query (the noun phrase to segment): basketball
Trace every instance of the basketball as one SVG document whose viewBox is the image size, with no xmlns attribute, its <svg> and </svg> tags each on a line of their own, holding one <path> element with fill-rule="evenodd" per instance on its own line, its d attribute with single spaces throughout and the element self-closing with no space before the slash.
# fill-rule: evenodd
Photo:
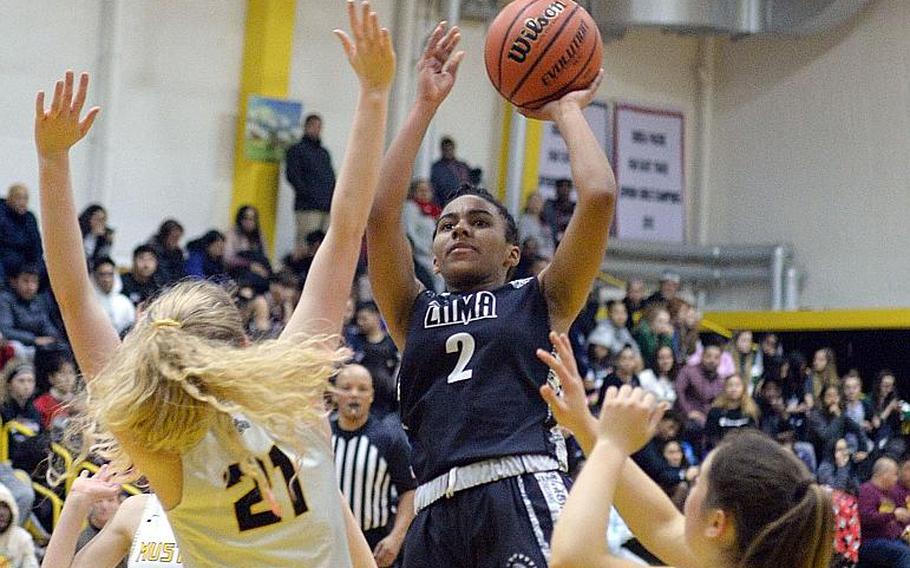
<svg viewBox="0 0 910 568">
<path fill-rule="evenodd" d="M 495 89 L 506 99 L 518 107 L 536 109 L 573 91 L 585 88 L 595 80 L 601 67 L 603 47 L 601 37 L 596 23 L 587 11 L 573 0 L 515 0 L 506 6 L 491 24 L 485 41 L 485 61 L 488 75 Z"/>
</svg>

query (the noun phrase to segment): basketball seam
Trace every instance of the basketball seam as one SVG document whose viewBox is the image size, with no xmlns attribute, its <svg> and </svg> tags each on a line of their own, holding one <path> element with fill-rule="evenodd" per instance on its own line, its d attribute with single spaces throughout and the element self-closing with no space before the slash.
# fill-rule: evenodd
<svg viewBox="0 0 910 568">
<path fill-rule="evenodd" d="M 522 16 L 529 9 L 536 4 L 536 0 L 532 0 L 530 3 L 521 9 L 507 28 L 503 36 L 503 41 L 502 41 L 498 57 L 498 80 L 495 86 L 497 90 L 501 92 L 503 63 L 502 61 L 503 55 L 505 51 L 505 47 L 508 42 L 512 28 L 515 24 Z"/>
<path fill-rule="evenodd" d="M 556 100 L 572 90 L 574 83 L 587 69 L 589 64 L 597 51 L 597 43 L 594 43 L 594 46 L 585 63 L 580 70 L 563 88 L 556 92 L 548 95 L 525 103 L 521 106 L 531 108 L 531 106 L 542 102 L 549 102 L 552 100 Z M 597 41 L 601 42 L 599 31 L 595 28 L 598 34 Z"/>
<path fill-rule="evenodd" d="M 573 18 L 580 8 L 580 7 L 577 3 L 574 9 L 568 15 L 565 20 L 556 31 L 550 42 L 538 56 L 538 57 L 515 87 L 507 98 L 511 100 L 528 79 L 531 73 L 535 70 L 538 65 L 545 57 L 548 52 L 556 42 L 563 31 Z"/>
</svg>

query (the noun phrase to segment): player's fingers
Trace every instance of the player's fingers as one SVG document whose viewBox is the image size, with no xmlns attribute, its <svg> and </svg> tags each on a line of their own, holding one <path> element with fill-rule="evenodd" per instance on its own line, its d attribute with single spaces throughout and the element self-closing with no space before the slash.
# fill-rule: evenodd
<svg viewBox="0 0 910 568">
<path fill-rule="evenodd" d="M 465 51 L 459 51 L 452 57 L 447 61 L 443 69 L 443 71 L 448 73 L 454 77 L 457 76 L 458 69 L 461 63 L 465 56 Z"/>
<path fill-rule="evenodd" d="M 450 55 L 460 41 L 461 37 L 460 30 L 457 26 L 453 26 L 446 35 L 443 40 L 442 49 L 446 56 Z"/>
<path fill-rule="evenodd" d="M 359 17 L 359 24 L 360 36 L 356 39 L 362 40 L 367 38 L 367 28 L 369 27 L 369 23 L 371 10 L 371 4 L 367 1 L 363 1 L 361 4 L 361 13 Z"/>
<path fill-rule="evenodd" d="M 45 114 L 45 92 L 42 90 L 38 90 L 36 97 L 36 118 L 43 118 Z"/>
<path fill-rule="evenodd" d="M 82 110 L 86 99 L 89 80 L 89 75 L 86 73 L 80 73 L 79 85 L 72 106 L 72 111 L 78 116 Z"/>
<path fill-rule="evenodd" d="M 67 112 L 71 109 L 74 85 L 74 75 L 72 70 L 67 70 L 65 74 L 64 83 L 64 88 L 61 103 L 61 111 Z"/>
<path fill-rule="evenodd" d="M 427 40 L 424 55 L 426 57 L 432 57 L 438 46 L 440 39 L 444 36 L 447 23 L 444 21 L 440 21 L 431 33 Z"/>
<path fill-rule="evenodd" d="M 354 54 L 354 47 L 353 42 L 348 34 L 341 30 L 337 29 L 333 30 L 333 34 L 339 39 L 345 52 L 345 53 L 349 60 L 353 58 Z"/>
<path fill-rule="evenodd" d="M 539 390 L 542 397 L 549 406 L 556 408 L 561 406 L 561 400 L 553 388 L 548 385 L 543 385 Z"/>
<path fill-rule="evenodd" d="M 88 133 L 101 110 L 100 107 L 92 107 L 88 112 L 86 116 L 79 125 L 80 131 L 83 136 Z"/>
<path fill-rule="evenodd" d="M 51 111 L 55 113 L 59 112 L 61 105 L 63 90 L 64 86 L 62 81 L 57 81 L 55 85 L 54 94 L 53 99 L 51 105 Z"/>
<path fill-rule="evenodd" d="M 380 31 L 381 42 L 382 50 L 388 53 L 394 53 L 392 44 L 390 31 L 386 28 L 382 27 Z"/>
</svg>

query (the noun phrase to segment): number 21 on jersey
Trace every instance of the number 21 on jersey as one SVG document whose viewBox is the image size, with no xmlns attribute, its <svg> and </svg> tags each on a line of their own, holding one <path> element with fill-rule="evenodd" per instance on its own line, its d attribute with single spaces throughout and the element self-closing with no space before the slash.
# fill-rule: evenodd
<svg viewBox="0 0 910 568">
<path fill-rule="evenodd" d="M 238 524 L 238 528 L 242 532 L 279 523 L 282 519 L 269 509 L 259 512 L 253 512 L 253 507 L 263 503 L 264 499 L 257 482 L 253 488 L 237 500 L 234 504 L 235 514 Z M 273 469 L 280 469 L 284 482 L 284 489 L 288 491 L 293 507 L 293 512 L 295 517 L 299 516 L 308 510 L 300 483 L 299 475 L 295 475 L 295 468 L 290 458 L 274 444 L 268 454 L 269 460 Z M 228 469 L 226 477 L 226 488 L 229 489 L 242 481 L 243 477 L 239 464 L 231 464 Z M 263 461 L 256 459 L 267 478 L 271 479 L 268 469 Z"/>
<path fill-rule="evenodd" d="M 474 337 L 470 333 L 460 332 L 449 337 L 446 342 L 446 352 L 450 354 L 458 352 L 459 356 L 455 368 L 448 376 L 447 382 L 452 383 L 459 382 L 473 378 L 473 370 L 467 368 L 472 358 L 475 351 L 476 345 Z"/>
</svg>

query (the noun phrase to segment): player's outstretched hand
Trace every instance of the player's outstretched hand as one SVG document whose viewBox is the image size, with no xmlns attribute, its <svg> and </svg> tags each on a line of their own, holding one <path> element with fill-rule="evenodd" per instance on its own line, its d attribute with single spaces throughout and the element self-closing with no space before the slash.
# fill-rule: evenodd
<svg viewBox="0 0 910 568">
<path fill-rule="evenodd" d="M 341 42 L 348 60 L 358 77 L 363 89 L 374 92 L 388 92 L 394 79 L 396 60 L 389 29 L 380 27 L 377 14 L 372 10 L 369 2 L 365 1 L 361 4 L 360 16 L 353 0 L 348 0 L 347 7 L 351 31 L 351 36 L 339 29 L 332 31 Z"/>
<path fill-rule="evenodd" d="M 607 442 L 629 455 L 641 449 L 653 436 L 660 420 L 667 409 L 666 405 L 658 403 L 654 395 L 639 388 L 633 388 L 628 385 L 624 385 L 618 389 L 612 386 L 607 390 L 598 423 L 598 440 Z"/>
<path fill-rule="evenodd" d="M 543 385 L 540 390 L 542 396 L 549 405 L 557 422 L 577 435 L 592 429 L 594 420 L 588 408 L 583 380 L 579 374 L 570 341 L 567 335 L 551 332 L 549 338 L 556 351 L 557 357 L 541 349 L 536 350 L 538 358 L 549 366 L 556 374 L 559 379 L 561 393 L 557 393 L 552 384 Z"/>
<path fill-rule="evenodd" d="M 454 52 L 461 38 L 460 30 L 456 25 L 447 30 L 447 25 L 445 21 L 438 24 L 428 39 L 426 48 L 418 64 L 418 99 L 437 106 L 441 104 L 451 91 L 455 83 L 459 66 L 465 55 L 464 51 Z"/>
<path fill-rule="evenodd" d="M 83 119 L 79 120 L 86 100 L 89 81 L 88 73 L 81 73 L 77 90 L 74 95 L 74 75 L 72 71 L 67 71 L 64 78 L 56 82 L 53 98 L 49 109 L 45 108 L 45 91 L 38 91 L 36 98 L 35 138 L 39 157 L 49 157 L 65 153 L 88 133 L 100 109 L 99 107 L 92 107 Z"/>
<path fill-rule="evenodd" d="M 94 503 L 109 498 L 116 497 L 121 491 L 121 485 L 112 481 L 112 476 L 107 465 L 103 465 L 96 473 L 90 476 L 88 471 L 83 470 L 79 476 L 74 480 L 69 494 L 70 498 L 75 497 L 83 499 L 89 503 Z"/>
<path fill-rule="evenodd" d="M 594 81 L 586 88 L 574 91 L 568 93 L 558 100 L 552 101 L 537 109 L 517 108 L 518 112 L 529 118 L 545 121 L 556 121 L 560 113 L 567 107 L 577 107 L 583 109 L 589 105 L 594 99 L 596 95 L 604 76 L 604 71 L 602 68 Z"/>
</svg>

